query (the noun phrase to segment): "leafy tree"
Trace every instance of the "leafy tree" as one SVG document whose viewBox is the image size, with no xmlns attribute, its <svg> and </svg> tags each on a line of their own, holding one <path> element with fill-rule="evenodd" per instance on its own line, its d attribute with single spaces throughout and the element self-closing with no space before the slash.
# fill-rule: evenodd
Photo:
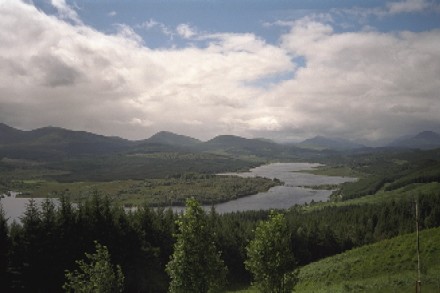
<svg viewBox="0 0 440 293">
<path fill-rule="evenodd" d="M 226 277 L 227 270 L 214 243 L 214 237 L 206 214 L 195 199 L 188 199 L 186 203 L 186 211 L 178 221 L 179 233 L 176 235 L 177 241 L 174 246 L 174 253 L 171 257 L 170 261 L 167 265 L 166 270 L 171 278 L 169 291 L 183 293 L 202 293 L 215 291 L 223 285 Z"/>
<path fill-rule="evenodd" d="M 119 265 L 116 267 L 116 271 L 110 261 L 110 255 L 106 247 L 95 241 L 96 250 L 96 254 L 85 254 L 88 261 L 88 263 L 83 260 L 76 261 L 79 267 L 80 271 L 76 270 L 72 272 L 66 271 L 65 275 L 67 280 L 63 287 L 66 292 L 97 292 L 101 293 L 114 292 L 122 292 L 124 280 L 124 276 Z"/>
<path fill-rule="evenodd" d="M 290 244 L 290 235 L 284 215 L 271 212 L 269 219 L 260 223 L 255 230 L 255 237 L 246 248 L 248 257 L 245 263 L 247 269 L 253 274 L 255 282 L 254 283 L 261 291 L 267 293 L 271 292 L 278 293 L 291 291 L 296 282 L 295 266 L 295 262 Z"/>
</svg>

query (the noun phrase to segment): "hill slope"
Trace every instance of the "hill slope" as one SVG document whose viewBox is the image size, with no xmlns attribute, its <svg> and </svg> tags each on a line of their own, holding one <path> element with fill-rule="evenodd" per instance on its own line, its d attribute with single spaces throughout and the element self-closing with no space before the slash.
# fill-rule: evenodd
<svg viewBox="0 0 440 293">
<path fill-rule="evenodd" d="M 201 141 L 197 139 L 188 136 L 176 134 L 171 132 L 163 131 L 162 131 L 155 134 L 148 139 L 143 142 L 150 143 L 165 144 L 169 145 L 184 146 L 193 146 L 201 143 Z"/>
<path fill-rule="evenodd" d="M 303 142 L 297 144 L 298 147 L 315 149 L 320 150 L 330 149 L 331 150 L 349 150 L 361 148 L 365 147 L 363 145 L 351 142 L 351 141 L 339 138 L 329 138 L 321 136 L 316 136 L 316 137 L 304 140 Z"/>
<path fill-rule="evenodd" d="M 416 236 L 412 233 L 355 249 L 308 265 L 302 268 L 299 275 L 300 282 L 295 289 L 299 292 L 414 292 L 417 275 Z M 422 269 L 422 292 L 440 292 L 440 228 L 426 229 L 420 233 L 420 241 Z"/>
<path fill-rule="evenodd" d="M 3 124 L 0 127 L 0 157 L 32 159 L 60 159 L 68 156 L 85 155 L 92 155 L 118 152 L 132 146 L 133 142 L 121 138 L 104 136 L 82 131 L 76 131 L 55 127 L 46 127 L 28 131 L 23 131 L 15 129 Z"/>
<path fill-rule="evenodd" d="M 432 131 L 425 131 L 421 132 L 414 136 L 404 137 L 396 140 L 388 145 L 391 147 L 403 148 L 422 149 L 429 149 L 440 148 L 440 134 Z"/>
</svg>

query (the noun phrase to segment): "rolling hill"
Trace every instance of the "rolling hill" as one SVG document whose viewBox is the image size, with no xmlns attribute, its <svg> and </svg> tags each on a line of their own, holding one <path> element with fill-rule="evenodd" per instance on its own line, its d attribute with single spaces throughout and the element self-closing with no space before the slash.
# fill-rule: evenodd
<svg viewBox="0 0 440 293">
<path fill-rule="evenodd" d="M 182 146 L 193 146 L 198 145 L 203 142 L 199 140 L 188 136 L 176 134 L 171 132 L 166 131 L 162 131 L 155 134 L 142 142 L 146 143 L 165 144 L 169 145 Z"/>
<path fill-rule="evenodd" d="M 295 145 L 299 147 L 320 150 L 350 150 L 362 148 L 366 146 L 359 144 L 340 138 L 329 138 L 321 136 L 317 136 L 303 141 Z"/>
<path fill-rule="evenodd" d="M 24 131 L 12 128 L 4 124 L 0 125 L 0 157 L 4 157 L 21 159 L 42 160 L 60 159 L 73 156 L 90 155 L 100 155 L 120 152 L 133 146 L 134 142 L 117 137 L 110 137 L 82 131 L 76 131 L 55 127 L 46 127 L 28 131 Z"/>
<path fill-rule="evenodd" d="M 432 131 L 424 131 L 412 136 L 406 136 L 398 139 L 394 141 L 387 146 L 396 148 L 419 149 L 434 149 L 440 147 L 440 134 Z"/>
<path fill-rule="evenodd" d="M 55 127 L 46 127 L 28 131 L 23 131 L 4 125 L 0 125 L 0 157 L 4 157 L 35 160 L 58 160 L 63 158 L 75 156 L 112 154 L 126 150 L 135 144 L 131 141 L 116 137 L 110 137 L 83 131 L 76 131 Z"/>
<path fill-rule="evenodd" d="M 417 273 L 416 234 L 412 233 L 365 246 L 331 257 L 310 264 L 300 269 L 299 277 L 300 281 L 296 288 L 296 292 L 414 292 Z M 422 292 L 440 292 L 440 246 L 440 228 L 426 229 L 420 233 L 420 245 Z"/>
</svg>

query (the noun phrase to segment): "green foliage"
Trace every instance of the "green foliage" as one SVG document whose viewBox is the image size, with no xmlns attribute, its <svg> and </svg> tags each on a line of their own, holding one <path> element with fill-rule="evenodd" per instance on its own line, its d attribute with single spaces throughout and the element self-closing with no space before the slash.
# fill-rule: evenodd
<svg viewBox="0 0 440 293">
<path fill-rule="evenodd" d="M 213 292 L 219 289 L 224 283 L 227 270 L 215 245 L 213 235 L 208 222 L 208 217 L 195 199 L 187 199 L 187 209 L 178 222 L 179 232 L 176 236 L 177 240 L 174 246 L 174 252 L 169 263 L 167 265 L 166 270 L 170 276 L 171 280 L 169 291 L 183 293 L 198 293 Z"/>
<path fill-rule="evenodd" d="M 256 286 L 264 293 L 278 293 L 291 291 L 296 282 L 296 275 L 294 271 L 295 267 L 295 262 L 290 245 L 290 235 L 285 218 L 282 214 L 271 213 L 269 220 L 261 222 L 257 227 L 255 231 L 255 238 L 251 241 L 247 247 L 247 254 L 248 258 L 245 262 L 246 268 L 253 274 Z"/>
<path fill-rule="evenodd" d="M 96 253 L 92 254 L 85 253 L 87 261 L 81 260 L 75 261 L 79 267 L 79 270 L 70 271 L 66 271 L 66 282 L 63 286 L 63 289 L 67 292 L 75 292 L 82 293 L 94 292 L 105 293 L 122 292 L 123 289 L 124 277 L 120 266 L 118 264 L 115 269 L 111 263 L 111 262 L 109 253 L 107 247 L 102 245 L 95 241 Z"/>
</svg>

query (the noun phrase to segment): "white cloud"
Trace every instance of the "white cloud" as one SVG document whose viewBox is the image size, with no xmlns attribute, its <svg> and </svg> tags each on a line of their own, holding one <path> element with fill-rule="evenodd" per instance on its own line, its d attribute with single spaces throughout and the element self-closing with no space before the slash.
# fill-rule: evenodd
<svg viewBox="0 0 440 293">
<path fill-rule="evenodd" d="M 425 10 L 431 6 L 431 5 L 432 4 L 425 0 L 407 0 L 403 1 L 397 2 L 392 2 L 387 4 L 388 12 L 392 14 L 406 13 L 415 12 L 419 12 Z"/>
<path fill-rule="evenodd" d="M 116 24 L 117 30 L 117 35 L 128 40 L 130 40 L 136 43 L 137 44 L 141 44 L 144 42 L 143 41 L 142 37 L 135 32 L 131 27 L 125 24 Z"/>
<path fill-rule="evenodd" d="M 51 4 L 56 8 L 61 18 L 65 19 L 70 20 L 77 24 L 81 24 L 81 21 L 76 11 L 65 2 L 65 0 L 51 0 Z"/>
<path fill-rule="evenodd" d="M 115 11 L 110 11 L 107 15 L 111 17 L 113 17 L 117 15 L 117 12 Z"/>
<path fill-rule="evenodd" d="M 197 33 L 194 28 L 187 24 L 181 24 L 177 26 L 176 30 L 178 34 L 182 37 L 186 39 L 189 39 L 197 35 Z"/>
<path fill-rule="evenodd" d="M 145 46 L 131 27 L 119 24 L 117 34 L 107 35 L 79 23 L 74 25 L 43 13 L 30 5 L 15 1 L 8 1 L 0 6 L 0 14 L 8 16 L 0 18 L 0 120 L 17 127 L 30 128 L 52 125 L 132 138 L 145 138 L 160 130 L 168 130 L 204 139 L 226 133 L 249 136 L 276 131 L 279 137 L 302 138 L 317 134 L 341 136 L 364 139 L 376 139 L 440 126 L 440 103 L 438 97 L 440 90 L 440 31 L 383 33 L 372 31 L 338 33 L 332 26 L 308 17 L 290 24 L 291 30 L 282 37 L 279 45 L 272 45 L 251 33 L 232 33 L 202 34 L 192 29 L 182 34 L 205 42 L 203 49 L 193 46 L 180 49 L 152 49 Z M 295 70 L 295 75 L 268 88 L 252 86 L 255 81 Z M 165 28 L 165 25 L 152 19 L 142 25 L 144 29 Z M 302 57 L 305 61 L 305 67 L 296 68 L 293 57 Z"/>
<path fill-rule="evenodd" d="M 328 19 L 323 18 L 314 20 L 321 22 L 333 23 L 332 16 L 336 16 L 340 18 L 347 19 L 347 18 L 351 21 L 344 23 L 339 23 L 340 26 L 354 27 L 353 24 L 358 24 L 367 25 L 371 17 L 377 17 L 381 19 L 388 17 L 392 17 L 399 14 L 408 13 L 419 13 L 428 12 L 440 13 L 440 4 L 436 3 L 436 1 L 422 0 L 407 0 L 401 1 L 385 2 L 383 6 L 371 7 L 368 8 L 364 7 L 338 8 L 331 9 L 330 13 L 321 15 L 329 15 Z"/>
<path fill-rule="evenodd" d="M 440 104 L 437 93 L 440 88 L 440 82 L 436 77 L 440 72 L 440 52 L 436 49 L 440 44 L 440 30 L 421 33 L 385 33 L 364 31 L 348 33 L 335 33 L 329 25 L 301 20 L 294 25 L 289 33 L 282 37 L 282 46 L 296 55 L 306 58 L 306 67 L 299 70 L 294 80 L 287 81 L 277 89 L 275 96 L 280 97 L 286 108 L 291 109 L 290 114 L 301 118 L 295 121 L 296 129 L 308 129 L 312 132 L 333 133 L 343 136 L 371 139 L 378 139 L 393 134 L 397 135 L 410 131 L 419 131 L 428 119 L 436 127 L 440 126 L 440 118 L 434 118 L 436 112 L 440 110 Z M 395 112 L 396 106 L 405 106 L 406 112 Z M 419 106 L 430 104 L 429 108 Z"/>
<path fill-rule="evenodd" d="M 117 35 L 106 35 L 83 25 L 73 25 L 49 16 L 29 5 L 17 1 L 0 6 L 1 14 L 9 17 L 0 19 L 0 77 L 3 85 L 0 90 L 0 116 L 4 122 L 25 128 L 53 125 L 133 138 L 145 138 L 157 131 L 165 129 L 209 139 L 215 134 L 227 132 L 232 127 L 224 122 L 239 117 L 245 112 L 249 121 L 256 119 L 262 105 L 261 90 L 243 85 L 243 81 L 250 81 L 268 74 L 290 70 L 293 65 L 284 50 L 268 44 L 251 34 L 221 34 L 206 39 L 208 46 L 203 49 L 193 47 L 182 49 L 153 50 L 140 44 L 139 36 L 127 25 L 119 25 Z M 240 127 L 238 134 L 249 134 L 248 130 Z M 158 25 L 152 21 L 145 27 Z"/>
<path fill-rule="evenodd" d="M 141 28 L 148 30 L 151 30 L 156 28 L 160 30 L 164 35 L 168 36 L 173 37 L 174 33 L 172 29 L 166 25 L 153 19 L 149 19 L 136 27 Z"/>
</svg>

